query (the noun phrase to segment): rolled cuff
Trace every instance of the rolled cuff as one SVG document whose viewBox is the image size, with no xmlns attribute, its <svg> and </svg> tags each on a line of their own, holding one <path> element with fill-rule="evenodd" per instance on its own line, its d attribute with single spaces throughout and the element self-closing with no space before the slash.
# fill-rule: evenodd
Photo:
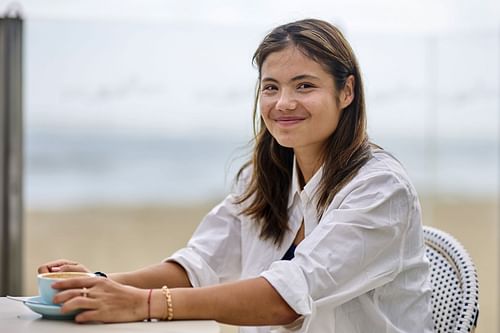
<svg viewBox="0 0 500 333">
<path fill-rule="evenodd" d="M 272 264 L 268 270 L 263 272 L 260 276 L 266 279 L 271 284 L 290 307 L 298 314 L 304 316 L 310 316 L 313 311 L 313 301 L 309 294 L 308 285 L 302 270 L 292 261 L 277 261 Z"/>
<path fill-rule="evenodd" d="M 165 259 L 164 258 L 164 262 L 173 261 L 177 263 L 183 267 L 186 271 L 191 284 L 194 287 L 199 287 L 217 284 L 219 280 L 217 275 L 204 259 L 192 248 L 184 248 L 177 251 L 171 256 Z"/>
</svg>

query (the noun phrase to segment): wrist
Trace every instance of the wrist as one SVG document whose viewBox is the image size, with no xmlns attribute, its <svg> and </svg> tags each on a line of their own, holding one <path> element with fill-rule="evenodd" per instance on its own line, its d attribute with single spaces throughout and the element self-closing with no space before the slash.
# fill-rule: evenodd
<svg viewBox="0 0 500 333">
<path fill-rule="evenodd" d="M 151 319 L 163 320 L 168 321 L 176 319 L 174 311 L 174 305 L 171 291 L 168 287 L 164 287 L 161 289 L 152 289 L 151 296 L 148 298 L 150 299 L 148 311 Z"/>
<path fill-rule="evenodd" d="M 165 308 L 165 304 L 164 297 L 162 293 L 161 289 L 152 289 L 150 301 L 150 313 L 151 319 L 163 320 L 164 318 Z"/>
<path fill-rule="evenodd" d="M 130 286 L 122 286 L 125 293 L 129 295 L 128 302 L 129 306 L 127 306 L 128 312 L 130 316 L 131 321 L 143 321 L 148 319 L 148 301 L 149 289 L 143 289 L 137 288 Z"/>
<path fill-rule="evenodd" d="M 121 284 L 126 285 L 134 285 L 130 283 L 129 284 L 127 277 L 127 273 L 109 273 L 111 274 L 107 274 L 107 278 Z"/>
<path fill-rule="evenodd" d="M 140 289 L 140 298 L 141 300 L 139 304 L 139 308 L 140 310 L 138 312 L 139 316 L 139 320 L 143 321 L 145 320 L 149 320 L 151 319 L 150 314 L 150 297 L 149 299 L 150 290 Z"/>
<path fill-rule="evenodd" d="M 107 278 L 108 277 L 107 274 L 103 273 L 105 272 L 98 271 L 93 273 L 95 274 L 95 275 L 99 277 Z"/>
</svg>

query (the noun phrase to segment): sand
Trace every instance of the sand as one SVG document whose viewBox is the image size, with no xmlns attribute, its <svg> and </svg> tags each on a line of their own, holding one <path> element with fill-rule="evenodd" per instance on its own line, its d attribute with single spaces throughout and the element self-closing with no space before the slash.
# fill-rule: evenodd
<svg viewBox="0 0 500 333">
<path fill-rule="evenodd" d="M 37 293 L 35 276 L 37 267 L 44 262 L 59 258 L 66 258 L 76 260 L 86 265 L 90 270 L 110 272 L 131 270 L 160 261 L 185 244 L 201 219 L 210 210 L 214 202 L 174 206 L 170 205 L 145 207 L 122 206 L 116 207 L 86 207 L 47 211 L 28 211 L 25 218 L 24 279 L 25 295 L 33 295 Z M 498 207 L 495 199 L 468 200 L 462 199 L 434 200 L 422 200 L 424 212 L 424 223 L 438 227 L 451 233 L 467 248 L 477 266 L 480 282 L 480 319 L 476 333 L 498 332 L 498 267 L 499 259 L 498 236 Z M 223 326 L 223 332 L 235 332 L 235 327 Z"/>
</svg>

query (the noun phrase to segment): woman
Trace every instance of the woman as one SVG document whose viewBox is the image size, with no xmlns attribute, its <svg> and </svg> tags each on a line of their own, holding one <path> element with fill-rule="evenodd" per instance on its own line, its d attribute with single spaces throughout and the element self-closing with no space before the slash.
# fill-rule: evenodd
<svg viewBox="0 0 500 333">
<path fill-rule="evenodd" d="M 122 322 L 149 319 L 212 319 L 225 323 L 242 326 L 241 332 L 354 332 L 431 332 L 430 296 L 428 263 L 425 257 L 419 204 L 416 193 L 400 163 L 388 153 L 369 143 L 367 136 L 363 87 L 359 68 L 352 50 L 340 31 L 325 21 L 308 19 L 279 26 L 267 35 L 256 51 L 253 59 L 260 73 L 254 113 L 256 134 L 253 158 L 239 173 L 234 191 L 205 217 L 187 245 L 162 263 L 133 272 L 110 274 L 108 279 L 96 277 L 57 282 L 54 287 L 63 290 L 53 298 L 56 303 L 63 303 L 62 312 L 85 309 L 76 317 L 76 321 Z M 88 270 L 78 263 L 60 260 L 39 267 L 39 272 Z"/>
</svg>

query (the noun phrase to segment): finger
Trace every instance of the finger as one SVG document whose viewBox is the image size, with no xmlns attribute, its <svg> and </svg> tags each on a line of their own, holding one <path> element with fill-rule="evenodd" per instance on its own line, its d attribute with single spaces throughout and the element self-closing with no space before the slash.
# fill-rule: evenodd
<svg viewBox="0 0 500 333">
<path fill-rule="evenodd" d="M 64 264 L 64 265 L 52 268 L 52 271 L 56 271 L 54 270 L 57 269 L 57 271 L 64 272 L 87 272 L 87 269 L 83 266 L 79 264 Z"/>
<path fill-rule="evenodd" d="M 61 291 L 56 294 L 53 299 L 53 303 L 57 304 L 64 303 L 72 299 L 80 296 L 84 297 L 85 288 L 81 288 L 79 289 L 69 289 Z M 90 289 L 86 289 L 87 295 L 87 297 L 90 297 Z"/>
<path fill-rule="evenodd" d="M 76 265 L 79 263 L 70 260 L 64 259 L 60 259 L 46 263 L 38 268 L 38 273 L 46 273 L 54 271 L 54 269 L 56 269 L 56 271 L 59 266 L 70 264 L 68 265 Z"/>
<path fill-rule="evenodd" d="M 82 310 L 94 310 L 98 308 L 98 304 L 97 300 L 87 297 L 78 296 L 62 304 L 61 309 L 61 313 L 66 313 L 81 309 Z"/>
<path fill-rule="evenodd" d="M 47 265 L 43 265 L 37 268 L 39 269 L 37 270 L 39 274 L 46 273 L 50 272 L 50 270 L 48 266 Z"/>
<path fill-rule="evenodd" d="M 57 289 L 63 290 L 66 289 L 75 289 L 82 288 L 87 287 L 85 288 L 90 288 L 103 279 L 101 279 L 97 277 L 86 277 L 78 278 L 73 278 L 55 281 L 52 285 L 52 288 Z"/>
<path fill-rule="evenodd" d="M 87 310 L 80 313 L 75 317 L 75 321 L 79 323 L 90 322 L 95 321 L 99 321 L 99 314 L 98 310 Z"/>
</svg>

